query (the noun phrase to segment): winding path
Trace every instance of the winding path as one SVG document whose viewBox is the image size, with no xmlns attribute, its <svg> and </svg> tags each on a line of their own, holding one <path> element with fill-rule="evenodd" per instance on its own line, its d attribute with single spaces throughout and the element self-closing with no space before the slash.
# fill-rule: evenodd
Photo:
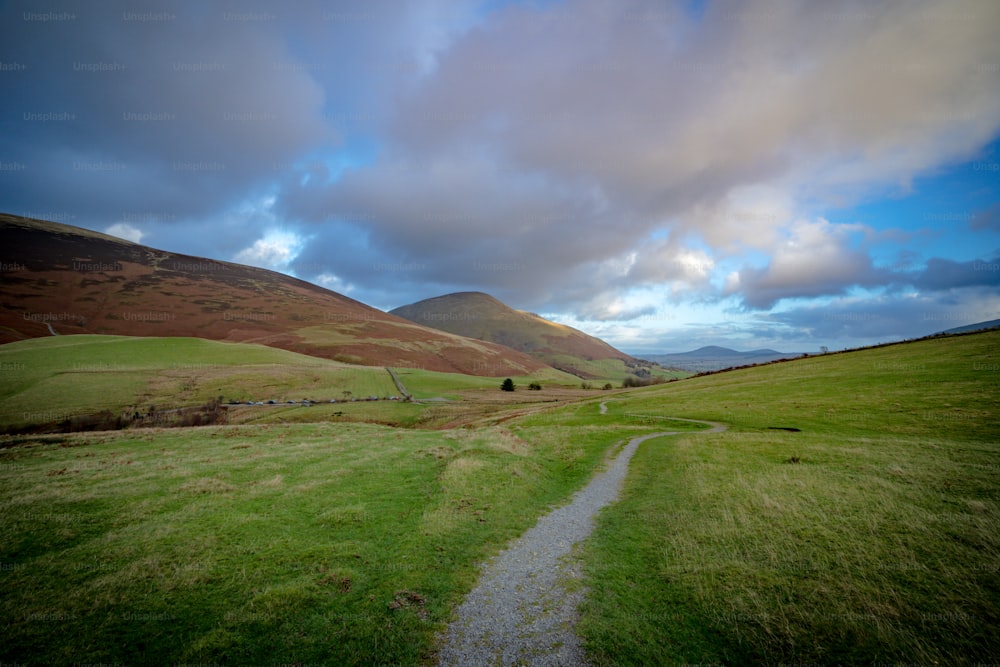
<svg viewBox="0 0 1000 667">
<path fill-rule="evenodd" d="M 641 443 L 648 439 L 691 432 L 676 431 L 654 433 L 633 438 L 612 461 L 606 471 L 600 473 L 566 505 L 542 517 L 535 526 L 511 543 L 509 547 L 484 565 L 479 582 L 456 611 L 456 616 L 443 635 L 438 664 L 442 666 L 495 665 L 577 666 L 586 664 L 582 643 L 574 631 L 578 606 L 585 596 L 582 586 L 567 587 L 567 581 L 582 578 L 580 561 L 571 557 L 571 550 L 593 531 L 596 512 L 617 499 L 631 458 Z M 688 419 L 670 418 L 709 425 L 711 429 L 696 433 L 712 433 L 727 430 L 724 424 Z M 606 414 L 606 406 L 602 401 L 601 414 Z"/>
</svg>

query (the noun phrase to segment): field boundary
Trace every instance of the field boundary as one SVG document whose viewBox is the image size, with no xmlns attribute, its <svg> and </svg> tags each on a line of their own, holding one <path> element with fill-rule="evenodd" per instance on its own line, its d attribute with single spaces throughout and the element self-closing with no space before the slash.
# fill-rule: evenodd
<svg viewBox="0 0 1000 667">
<path fill-rule="evenodd" d="M 406 401 L 412 401 L 413 397 L 406 389 L 402 382 L 393 370 L 388 367 L 384 367 L 392 379 L 397 389 Z"/>
</svg>

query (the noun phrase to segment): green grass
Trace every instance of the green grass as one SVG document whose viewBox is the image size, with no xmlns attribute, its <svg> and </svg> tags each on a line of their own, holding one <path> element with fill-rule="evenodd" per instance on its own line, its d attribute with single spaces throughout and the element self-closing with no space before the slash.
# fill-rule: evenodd
<svg viewBox="0 0 1000 667">
<path fill-rule="evenodd" d="M 400 368 L 395 370 L 404 386 L 416 399 L 439 398 L 458 399 L 463 391 L 473 389 L 498 389 L 504 378 L 496 377 L 486 377 L 412 369 Z M 519 389 L 526 390 L 529 383 L 538 381 L 543 387 L 579 387 L 580 379 L 574 376 L 554 369 L 543 369 L 533 375 L 525 376 L 510 376 Z"/>
<path fill-rule="evenodd" d="M 496 410 L 493 402 L 423 406 L 389 402 L 239 409 L 243 425 L 0 439 L 0 663 L 416 664 L 432 662 L 435 637 L 476 580 L 479 564 L 572 495 L 630 436 L 700 427 L 660 418 L 675 416 L 727 422 L 729 432 L 674 436 L 645 442 L 634 457 L 621 501 L 602 512 L 594 536 L 583 549 L 590 592 L 579 627 L 595 665 L 697 663 L 742 664 L 972 664 L 992 661 L 1000 650 L 993 628 L 1000 626 L 1000 372 L 996 371 L 1000 334 L 990 332 L 730 372 L 632 391 L 596 392 L 586 403 L 550 408 L 496 426 L 436 431 L 349 422 L 355 418 L 414 426 L 433 410 Z M 43 378 L 59 377 L 79 355 L 57 347 L 35 357 L 0 357 L 9 398 Z M 431 396 L 498 387 L 498 380 L 401 371 L 409 390 Z M 193 387 L 254 362 L 243 345 L 233 349 L 231 370 L 215 350 L 205 351 L 211 368 Z M 81 368 L 76 391 L 115 373 Z M 153 343 L 151 370 L 169 362 Z M 92 363 L 119 363 L 120 356 L 91 356 Z"/>
<path fill-rule="evenodd" d="M 113 413 L 147 412 L 152 405 L 160 409 L 198 405 L 221 396 L 225 402 L 309 400 L 338 400 L 337 408 L 282 409 L 270 408 L 230 411 L 230 421 L 237 423 L 298 423 L 342 418 L 401 426 L 418 426 L 425 417 L 433 423 L 447 423 L 452 410 L 428 409 L 384 403 L 339 408 L 346 399 L 397 396 L 399 391 L 383 368 L 351 365 L 259 345 L 219 342 L 193 338 L 146 338 L 115 336 L 79 335 L 35 339 L 0 346 L 0 428 L 11 429 L 59 422 L 77 415 L 93 414 L 107 409 Z M 434 399 L 463 400 L 465 392 L 497 390 L 502 379 L 401 368 L 395 370 L 409 392 L 418 400 Z M 529 376 L 514 376 L 515 383 L 522 389 L 537 381 L 545 388 L 578 388 L 580 380 L 556 369 L 545 369 Z"/>
<path fill-rule="evenodd" d="M 604 511 L 586 551 L 591 592 L 580 627 L 596 665 L 696 663 L 747 664 L 976 664 L 1000 655 L 1000 641 L 991 629 L 1000 626 L 1000 372 L 995 372 L 1000 333 L 928 341 L 732 372 L 620 395 L 608 407 L 625 414 L 664 414 L 729 422 L 730 432 L 650 440 L 635 454 L 622 501 Z M 796 427 L 802 432 L 774 430 L 768 427 Z"/>
<path fill-rule="evenodd" d="M 360 422 L 378 424 L 408 428 L 420 426 L 426 418 L 428 410 L 426 406 L 400 401 L 356 402 L 339 402 L 335 404 L 320 404 L 309 406 L 260 406 L 230 409 L 228 418 L 230 424 L 276 424 L 309 423 L 330 421 L 335 422 Z"/>
<path fill-rule="evenodd" d="M 109 410 L 116 413 L 135 406 L 143 413 L 150 405 L 162 408 L 198 405 L 220 396 L 227 401 L 337 400 L 400 395 L 384 368 L 351 365 L 259 345 L 211 341 L 194 338 L 147 338 L 116 336 L 76 335 L 34 339 L 0 346 L 0 429 L 56 422 L 75 416 Z M 253 414 L 241 413 L 236 422 L 274 423 L 316 421 L 340 411 L 357 419 L 395 425 L 418 424 L 420 409 L 381 403 L 347 408 L 284 410 L 257 408 Z M 395 369 L 405 386 L 417 398 L 458 398 L 464 390 L 498 388 L 502 379 L 403 368 Z M 546 386 L 576 386 L 577 378 L 550 368 L 534 375 L 514 378 L 523 389 L 534 380 Z"/>
<path fill-rule="evenodd" d="M 354 396 L 389 396 L 399 393 L 383 368 L 352 366 L 258 345 L 219 342 L 193 338 L 145 338 L 114 336 L 77 335 L 35 339 L 0 346 L 0 371 L 4 380 L 0 387 L 0 427 L 59 421 L 73 415 L 91 413 L 106 409 L 115 412 L 131 407 L 196 405 L 221 395 L 226 400 L 263 400 L 342 399 L 348 391 Z"/>
<path fill-rule="evenodd" d="M 0 439 L 0 445 L 0 535 L 0 624 L 5 628 L 0 661 L 39 664 L 95 663 L 158 664 L 190 663 L 279 664 L 412 664 L 430 658 L 435 635 L 476 579 L 479 563 L 533 524 L 539 515 L 582 486 L 616 443 L 649 427 L 622 425 L 605 428 L 594 404 L 525 420 L 514 430 L 496 427 L 475 430 L 421 431 L 362 424 L 249 425 Z"/>
</svg>

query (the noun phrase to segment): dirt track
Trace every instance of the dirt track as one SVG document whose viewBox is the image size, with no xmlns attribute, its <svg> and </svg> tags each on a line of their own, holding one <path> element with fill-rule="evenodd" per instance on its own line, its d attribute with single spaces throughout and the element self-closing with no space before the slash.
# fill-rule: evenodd
<svg viewBox="0 0 1000 667">
<path fill-rule="evenodd" d="M 651 438 L 690 433 L 686 431 L 656 433 L 633 438 L 612 461 L 607 470 L 599 474 L 566 505 L 542 517 L 537 524 L 484 566 L 479 582 L 458 609 L 442 640 L 439 665 L 586 665 L 581 641 L 574 632 L 578 606 L 586 592 L 567 588 L 565 582 L 582 577 L 580 562 L 571 557 L 572 549 L 591 534 L 597 512 L 617 499 L 631 458 L 641 443 Z M 689 419 L 671 418 L 680 421 L 708 424 L 711 429 L 697 433 L 715 433 L 727 430 L 724 424 Z M 606 406 L 602 401 L 601 414 L 606 413 Z"/>
</svg>

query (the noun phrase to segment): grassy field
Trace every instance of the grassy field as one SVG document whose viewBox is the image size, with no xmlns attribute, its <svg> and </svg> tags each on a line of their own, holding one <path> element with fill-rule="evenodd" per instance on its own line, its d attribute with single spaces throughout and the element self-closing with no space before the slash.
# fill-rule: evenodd
<svg viewBox="0 0 1000 667">
<path fill-rule="evenodd" d="M 453 400 L 461 398 L 466 390 L 484 389 L 489 390 L 498 389 L 503 378 L 473 376 L 451 373 L 444 373 L 414 369 L 401 368 L 395 370 L 408 391 L 417 399 L 444 398 Z M 536 382 L 545 387 L 579 387 L 581 380 L 573 375 L 552 369 L 545 369 L 529 376 L 511 376 L 519 390 L 527 390 L 529 383 Z"/>
<path fill-rule="evenodd" d="M 478 564 L 587 482 L 601 463 L 632 435 L 698 427 L 662 418 L 674 416 L 726 422 L 729 432 L 647 440 L 636 453 L 621 501 L 603 511 L 594 535 L 583 550 L 591 593 L 579 627 L 595 664 L 968 664 L 995 662 L 1000 646 L 993 628 L 1000 626 L 1000 334 L 988 333 L 827 356 L 703 377 L 637 390 L 594 393 L 547 386 L 540 392 L 494 390 L 495 380 L 472 379 L 455 389 L 450 378 L 414 370 L 402 380 L 427 396 L 450 390 L 453 401 L 420 405 L 385 402 L 239 408 L 242 425 L 0 438 L 0 662 L 28 664 L 425 664 L 433 661 L 435 637 L 476 579 Z M 475 427 L 432 431 L 353 422 L 358 419 L 412 426 L 451 423 L 460 417 Z M 24 359 L 5 357 L 4 373 L 50 377 Z M 89 383 L 111 369 L 82 369 Z"/>
<path fill-rule="evenodd" d="M 419 404 L 399 401 L 359 401 L 307 406 L 279 405 L 275 406 L 231 407 L 228 411 L 228 424 L 272 425 L 329 422 L 341 423 L 348 422 L 357 422 L 409 428 L 416 427 L 428 421 L 427 407 Z"/>
<path fill-rule="evenodd" d="M 624 424 L 606 427 L 594 404 L 552 414 L 532 416 L 510 429 L 427 431 L 358 424 L 247 425 L 0 439 L 0 623 L 4 628 L 0 661 L 38 664 L 103 663 L 146 664 L 416 664 L 431 656 L 435 634 L 475 580 L 478 563 L 531 525 L 538 515 L 586 482 L 611 446 L 651 427 Z"/>
<path fill-rule="evenodd" d="M 623 501 L 605 510 L 587 550 L 591 591 L 581 626 L 596 665 L 709 663 L 730 664 L 970 664 L 995 662 L 1000 648 L 1000 454 L 1000 333 L 990 333 L 828 356 L 699 378 L 619 396 L 611 406 L 625 421 L 665 414 L 727 422 L 729 432 L 649 441 L 635 454 Z"/>
<path fill-rule="evenodd" d="M 131 405 L 143 409 L 151 405 L 175 407 L 202 403 L 222 395 L 224 401 L 328 399 L 342 399 L 348 391 L 353 396 L 390 396 L 398 393 L 389 375 L 381 368 L 352 366 L 258 345 L 217 342 L 192 338 L 150 338 L 80 335 L 34 339 L 0 346 L 0 426 L 59 421 L 68 416 L 105 410 L 120 411 Z"/>
<path fill-rule="evenodd" d="M 133 406 L 143 413 L 149 406 L 174 407 L 197 405 L 220 396 L 227 402 L 327 400 L 345 401 L 351 398 L 386 397 L 400 394 L 387 372 L 383 368 L 351 365 L 258 345 L 219 342 L 193 338 L 142 338 L 118 336 L 77 335 L 34 339 L 0 346 L 0 428 L 57 422 L 72 416 L 107 410 L 117 413 Z M 360 420 L 408 426 L 419 421 L 420 409 L 380 404 L 321 410 L 315 408 L 257 408 L 234 415 L 235 421 L 270 423 L 316 421 L 342 413 Z M 501 379 L 406 369 L 396 370 L 408 389 L 416 398 L 456 397 L 467 389 L 498 389 Z M 530 381 L 576 386 L 578 379 L 551 369 L 532 377 L 515 378 L 524 389 Z"/>
<path fill-rule="evenodd" d="M 454 399 L 431 400 L 413 402 L 391 401 L 362 401 L 304 406 L 283 405 L 271 406 L 234 406 L 227 409 L 227 424 L 275 424 L 325 422 L 360 422 L 407 428 L 440 429 L 457 428 L 476 428 L 500 423 L 531 413 L 550 410 L 593 394 L 587 390 L 547 389 L 538 392 L 530 391 L 502 392 L 495 387 L 476 390 L 466 390 Z"/>
</svg>

